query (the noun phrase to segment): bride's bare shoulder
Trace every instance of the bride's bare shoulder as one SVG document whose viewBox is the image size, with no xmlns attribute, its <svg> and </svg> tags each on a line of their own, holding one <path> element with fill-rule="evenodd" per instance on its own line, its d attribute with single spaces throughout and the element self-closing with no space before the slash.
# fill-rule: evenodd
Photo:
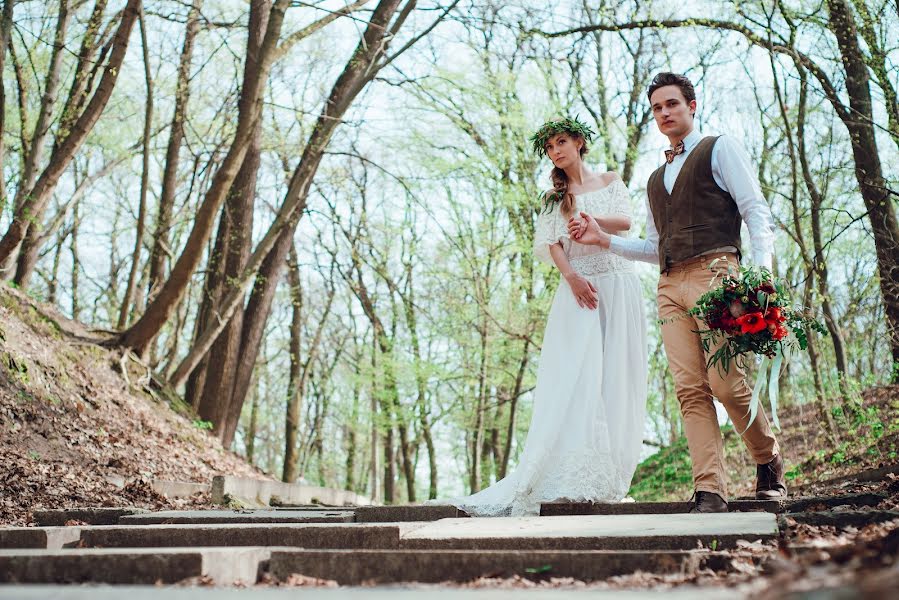
<svg viewBox="0 0 899 600">
<path fill-rule="evenodd" d="M 600 175 L 601 179 L 606 186 L 617 181 L 621 181 L 621 177 L 617 172 L 613 171 L 609 171 Z"/>
</svg>

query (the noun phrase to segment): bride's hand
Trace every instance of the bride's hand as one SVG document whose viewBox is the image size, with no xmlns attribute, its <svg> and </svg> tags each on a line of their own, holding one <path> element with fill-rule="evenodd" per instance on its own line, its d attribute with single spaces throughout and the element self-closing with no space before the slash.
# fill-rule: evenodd
<svg viewBox="0 0 899 600">
<path fill-rule="evenodd" d="M 608 248 L 611 240 L 611 236 L 600 228 L 594 217 L 584 212 L 579 212 L 580 219 L 573 217 L 569 220 L 568 227 L 570 237 L 582 244 L 589 245 L 597 245 L 604 248 Z"/>
<path fill-rule="evenodd" d="M 595 309 L 598 303 L 597 290 L 591 282 L 576 273 L 566 274 L 566 279 L 579 306 L 583 308 Z"/>
<path fill-rule="evenodd" d="M 585 219 L 572 216 L 568 223 L 568 231 L 570 239 L 580 241 L 581 237 L 587 229 L 588 225 L 588 221 Z"/>
</svg>

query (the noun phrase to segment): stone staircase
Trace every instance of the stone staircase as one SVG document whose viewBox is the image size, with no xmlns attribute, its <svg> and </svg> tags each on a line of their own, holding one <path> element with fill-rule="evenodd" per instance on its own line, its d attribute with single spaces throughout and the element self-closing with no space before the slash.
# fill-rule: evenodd
<svg viewBox="0 0 899 600">
<path fill-rule="evenodd" d="M 36 512 L 38 527 L 0 528 L 0 584 L 94 584 L 139 585 L 172 584 L 195 577 L 225 585 L 287 580 L 295 573 L 348 586 L 420 583 L 463 582 L 483 577 L 569 578 L 589 582 L 632 573 L 681 574 L 708 570 L 724 574 L 735 568 L 732 556 L 726 552 L 744 542 L 769 541 L 778 536 L 778 515 L 824 500 L 793 499 L 785 502 L 733 501 L 733 513 L 707 515 L 686 514 L 685 503 L 544 504 L 539 517 L 474 519 L 449 506 L 324 507 L 319 506 L 254 509 L 150 512 L 137 509 L 107 508 Z M 0 585 L 0 598 L 77 598 L 79 587 L 58 588 Z M 859 496 L 843 504 L 870 505 L 879 499 Z M 23 596 L 16 591 L 53 590 L 44 596 Z"/>
</svg>

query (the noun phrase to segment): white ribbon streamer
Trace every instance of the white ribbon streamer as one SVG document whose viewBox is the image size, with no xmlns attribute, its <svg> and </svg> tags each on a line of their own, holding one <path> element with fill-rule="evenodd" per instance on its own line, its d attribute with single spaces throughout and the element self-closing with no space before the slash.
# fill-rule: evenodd
<svg viewBox="0 0 899 600">
<path fill-rule="evenodd" d="M 771 407 L 771 417 L 774 425 L 779 431 L 780 427 L 777 412 L 780 372 L 784 358 L 782 348 L 779 348 L 772 362 L 767 356 L 763 357 L 759 366 L 748 410 L 749 420 L 744 430 L 741 434 L 745 432 L 754 421 L 757 415 L 760 401 L 763 392 L 767 389 Z M 771 368 L 770 381 L 767 376 L 769 362 L 771 362 Z"/>
</svg>

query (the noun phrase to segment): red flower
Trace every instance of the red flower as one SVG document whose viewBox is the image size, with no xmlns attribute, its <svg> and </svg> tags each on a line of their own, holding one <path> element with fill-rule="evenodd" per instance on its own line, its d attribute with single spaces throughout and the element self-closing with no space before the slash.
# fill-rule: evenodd
<svg viewBox="0 0 899 600">
<path fill-rule="evenodd" d="M 771 333 L 771 335 L 773 340 L 780 340 L 787 336 L 788 330 L 784 327 L 780 325 L 775 325 Z"/>
<path fill-rule="evenodd" d="M 739 326 L 736 319 L 735 319 L 728 313 L 722 315 L 720 321 L 721 329 L 726 331 L 731 332 L 739 328 Z"/>
<path fill-rule="evenodd" d="M 765 321 L 770 324 L 778 324 L 783 322 L 784 320 L 780 307 L 769 307 L 765 314 Z"/>
<path fill-rule="evenodd" d="M 740 328 L 742 334 L 755 334 L 767 328 L 767 325 L 761 312 L 755 312 L 751 313 L 748 313 L 737 318 L 736 321 Z"/>
</svg>

